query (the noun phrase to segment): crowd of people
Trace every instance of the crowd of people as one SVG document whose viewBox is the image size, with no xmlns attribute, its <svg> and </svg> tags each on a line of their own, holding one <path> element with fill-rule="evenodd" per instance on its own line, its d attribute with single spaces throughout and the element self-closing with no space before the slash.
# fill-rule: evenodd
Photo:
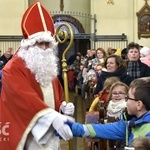
<svg viewBox="0 0 150 150">
<path fill-rule="evenodd" d="M 80 66 L 80 71 L 74 77 L 74 85 L 76 89 L 81 88 L 81 95 L 83 99 L 85 99 L 86 106 L 86 110 L 90 112 L 96 111 L 100 111 L 100 107 L 102 100 L 104 108 L 105 106 L 106 112 L 104 118 L 108 122 L 117 122 L 120 120 L 124 120 L 123 114 L 124 110 L 127 115 L 127 120 L 131 120 L 130 115 L 137 115 L 133 112 L 128 115 L 127 108 L 128 103 L 124 99 L 131 99 L 125 95 L 128 95 L 128 88 L 137 80 L 143 77 L 150 77 L 150 58 L 149 60 L 150 52 L 150 48 L 141 46 L 137 43 L 132 42 L 128 44 L 127 48 L 123 49 L 122 52 L 119 48 L 119 51 L 112 49 L 112 53 L 109 47 L 107 51 L 102 48 L 98 48 L 93 54 L 93 50 L 88 50 L 86 55 L 80 59 L 80 64 L 78 58 L 78 69 Z M 88 124 L 86 129 L 92 134 L 94 131 L 95 136 L 91 135 L 95 138 L 99 137 L 100 138 L 113 139 L 117 139 L 114 137 L 112 138 L 108 137 L 109 133 L 106 138 L 106 133 L 98 135 L 98 130 L 94 127 L 102 129 L 100 125 L 92 125 L 93 130 L 91 132 L 90 128 Z M 115 148 L 123 148 L 125 145 L 125 138 L 123 142 L 121 137 L 120 140 L 113 142 Z M 75 133 L 79 129 L 83 133 L 82 129 L 79 128 L 81 127 L 78 123 Z M 76 68 L 75 63 L 71 63 L 73 73 L 73 68 Z M 91 88 L 93 93 L 93 97 L 89 97 L 91 93 Z M 144 110 L 144 115 L 150 108 Z M 83 131 L 86 125 L 83 125 Z M 80 94 L 77 89 L 76 93 Z M 111 132 L 115 133 L 115 129 Z M 147 129 L 147 137 L 149 133 Z M 82 136 L 87 137 L 87 134 Z M 91 98 L 93 102 L 91 103 Z M 150 121 L 148 118 L 148 122 Z M 105 131 L 105 126 L 104 129 Z M 131 145 L 131 141 L 130 142 Z"/>
<path fill-rule="evenodd" d="M 8 50 L 0 59 L 2 66 L 2 85 L 0 101 L 0 123 L 2 129 L 0 129 L 0 149 L 9 150 L 34 150 L 60 150 L 60 139 L 68 140 L 74 137 L 102 138 L 111 140 L 115 140 L 115 148 L 121 148 L 125 146 L 127 150 L 131 146 L 137 150 L 141 146 L 146 147 L 145 143 L 149 144 L 150 132 L 150 68 L 149 61 L 150 50 L 146 47 L 140 47 L 138 43 L 130 42 L 127 47 L 121 51 L 109 48 L 109 52 L 101 48 L 94 50 L 88 49 L 85 57 L 79 52 L 73 56 L 67 61 L 68 65 L 68 80 L 70 90 L 75 90 L 75 87 L 81 86 L 81 95 L 86 101 L 86 109 L 90 111 L 100 110 L 101 101 L 106 107 L 106 112 L 107 122 L 103 123 L 92 123 L 84 124 L 76 122 L 73 117 L 75 107 L 72 102 L 65 103 L 63 88 L 58 78 L 58 59 L 56 55 L 57 44 L 55 37 L 55 33 L 54 24 L 49 13 L 39 1 L 35 1 L 26 11 L 23 16 L 21 26 L 23 37 L 21 44 L 17 52 L 12 56 Z M 92 88 L 93 100 L 92 106 L 89 102 L 89 92 Z M 145 139 L 138 139 L 139 137 L 143 137 Z M 138 145 L 138 140 L 142 142 Z"/>
<path fill-rule="evenodd" d="M 3 56 L 1 53 L 0 58 L 0 71 L 12 57 L 13 56 L 12 52 L 12 48 L 11 47 L 9 48 L 8 49 L 6 52 L 4 52 Z"/>
<path fill-rule="evenodd" d="M 127 147 L 132 145 L 135 149 L 133 150 L 141 150 L 145 147 L 146 150 L 148 150 L 149 147 L 144 144 L 145 142 L 140 142 L 139 146 L 138 147 L 138 142 L 133 140 L 139 137 L 147 137 L 148 139 L 149 140 L 145 140 L 147 144 L 149 144 L 150 136 L 150 132 L 149 128 L 150 124 L 150 111 L 149 113 L 150 108 L 149 97 L 150 97 L 149 93 L 150 85 L 150 77 L 141 77 L 143 78 L 138 78 L 132 81 L 128 88 L 125 84 L 119 81 L 117 84 L 117 82 L 112 85 L 112 88 L 110 94 L 111 97 L 109 102 L 108 105 L 107 115 L 111 117 L 115 121 L 109 120 L 111 121 L 104 124 L 102 123 L 91 123 L 85 124 L 77 123 L 72 123 L 70 126 L 74 136 L 81 137 L 96 138 L 100 138 L 112 140 L 117 140 L 117 142 L 114 148 L 116 149 L 119 148 L 125 149 L 123 148 L 126 147 L 126 149 L 131 149 Z M 126 107 L 126 110 L 123 114 L 122 112 Z M 124 147 L 119 147 L 122 146 Z"/>
<path fill-rule="evenodd" d="M 102 90 L 104 83 L 104 82 L 107 78 L 112 77 L 114 76 L 119 78 L 121 82 L 125 83 L 129 86 L 131 82 L 132 81 L 137 78 L 150 76 L 150 69 L 149 65 L 150 63 L 150 59 L 147 58 L 150 54 L 150 49 L 147 47 L 141 47 L 139 44 L 132 42 L 128 44 L 127 48 L 125 48 L 121 52 L 119 48 L 120 53 L 119 54 L 117 50 L 113 52 L 115 53 L 110 53 L 110 49 L 109 47 L 109 51 L 105 50 L 102 48 L 97 48 L 97 50 L 95 50 L 95 54 L 94 55 L 93 50 L 88 49 L 86 55 L 84 56 L 79 53 L 76 55 L 76 59 L 70 64 L 71 68 L 71 70 L 69 66 L 68 73 L 68 78 L 70 82 L 73 82 L 73 86 L 69 88 L 71 89 L 75 89 L 75 90 L 77 94 L 80 87 L 81 91 L 81 97 L 87 101 L 87 109 L 89 109 L 89 96 L 88 94 L 92 87 L 94 96 L 97 96 L 100 91 Z M 70 74 L 70 71 L 72 71 L 72 74 Z"/>
</svg>

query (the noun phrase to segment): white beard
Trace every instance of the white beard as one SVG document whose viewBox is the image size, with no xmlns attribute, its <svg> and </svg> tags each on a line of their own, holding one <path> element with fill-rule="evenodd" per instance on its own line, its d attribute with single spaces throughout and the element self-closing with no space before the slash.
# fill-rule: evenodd
<svg viewBox="0 0 150 150">
<path fill-rule="evenodd" d="M 35 76 L 36 81 L 42 86 L 45 87 L 50 84 L 51 81 L 57 76 L 58 72 L 58 60 L 59 60 L 54 53 L 54 49 L 50 48 L 44 50 L 36 46 L 32 46 L 27 49 L 28 50 L 24 49 L 20 49 L 20 51 L 18 53 L 18 57 L 20 57 L 25 61 L 26 65 L 26 66 Z"/>
</svg>

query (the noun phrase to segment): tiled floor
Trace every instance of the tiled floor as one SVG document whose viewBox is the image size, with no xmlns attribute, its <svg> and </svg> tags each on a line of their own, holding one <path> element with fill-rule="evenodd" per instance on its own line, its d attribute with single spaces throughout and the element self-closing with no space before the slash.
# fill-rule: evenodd
<svg viewBox="0 0 150 150">
<path fill-rule="evenodd" d="M 75 92 L 70 92 L 70 101 L 72 101 L 74 103 L 75 107 L 75 111 L 74 118 L 75 118 L 77 122 L 84 123 L 85 117 L 85 105 L 84 101 L 81 97 L 80 95 L 73 93 Z M 75 138 L 75 136 L 71 142 L 69 141 L 65 141 L 61 140 L 61 150 L 84 150 L 84 138 Z M 69 148 L 69 144 L 73 146 L 70 146 L 70 148 Z M 70 144 L 71 143 L 73 144 Z"/>
</svg>

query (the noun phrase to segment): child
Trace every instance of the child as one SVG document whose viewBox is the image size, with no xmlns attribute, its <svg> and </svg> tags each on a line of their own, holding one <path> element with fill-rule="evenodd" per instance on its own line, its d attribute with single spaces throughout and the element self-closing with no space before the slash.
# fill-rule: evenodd
<svg viewBox="0 0 150 150">
<path fill-rule="evenodd" d="M 111 86 L 109 95 L 108 96 L 108 100 L 109 100 L 107 108 L 107 122 L 113 122 L 121 120 L 123 117 L 123 115 L 122 115 L 126 108 L 125 96 L 127 95 L 128 91 L 128 86 L 122 82 L 119 81 L 115 83 Z M 116 140 L 110 140 L 109 142 L 109 146 L 113 148 L 123 148 L 125 145 L 125 140 L 120 140 L 114 141 Z"/>
<path fill-rule="evenodd" d="M 122 82 L 117 82 L 115 83 L 111 86 L 110 91 L 108 98 L 109 102 L 107 107 L 107 111 L 108 121 L 111 122 L 117 121 L 121 119 L 122 118 L 122 114 L 126 107 L 125 97 L 127 94 L 128 90 L 128 86 Z"/>
<path fill-rule="evenodd" d="M 82 137 L 97 138 L 101 138 L 119 140 L 125 140 L 126 138 L 126 145 L 130 145 L 133 140 L 137 137 L 150 137 L 150 87 L 150 77 L 145 77 L 143 78 L 139 78 L 134 80 L 129 87 L 129 91 L 128 94 L 125 99 L 126 99 L 127 103 L 127 110 L 129 115 L 133 115 L 129 122 L 125 119 L 121 119 L 120 121 L 112 123 L 102 124 L 84 124 L 76 123 L 70 124 L 70 126 L 75 137 L 76 136 Z"/>
<path fill-rule="evenodd" d="M 104 68 L 104 64 L 102 63 L 98 63 L 96 66 L 95 70 L 98 78 L 101 74 L 102 70 L 107 70 Z"/>
<path fill-rule="evenodd" d="M 83 82 L 83 79 L 82 74 L 84 66 L 82 63 L 80 66 L 80 70 L 77 76 L 77 84 L 75 85 L 79 86 L 82 86 Z"/>
<path fill-rule="evenodd" d="M 83 82 L 84 86 L 85 97 L 86 103 L 86 110 L 88 110 L 90 106 L 90 102 L 91 98 L 92 90 L 94 86 L 97 82 L 97 78 L 96 73 L 93 69 L 90 69 L 87 73 L 85 77 Z"/>
<path fill-rule="evenodd" d="M 73 67 L 74 66 L 71 66 L 73 65 L 69 66 L 69 69 L 67 74 L 68 78 L 69 89 L 72 90 L 74 90 L 75 86 L 75 82 L 74 84 L 75 80 L 74 82 L 75 78 L 74 72 Z"/>
<path fill-rule="evenodd" d="M 103 86 L 102 92 L 101 90 L 96 98 L 95 98 L 90 107 L 89 112 L 95 111 L 99 111 L 100 105 L 99 107 L 99 102 L 102 101 L 104 102 L 104 105 L 106 105 L 107 101 L 106 101 L 108 97 L 109 91 L 112 84 L 120 80 L 119 79 L 118 77 L 110 77 L 106 79 L 104 83 L 104 88 Z"/>
<path fill-rule="evenodd" d="M 75 93 L 80 94 L 81 94 L 81 89 L 83 82 L 83 78 L 82 74 L 83 72 L 84 66 L 82 63 L 80 66 L 80 70 L 77 76 L 76 81 L 75 89 Z M 80 88 L 80 92 L 79 90 Z"/>
</svg>

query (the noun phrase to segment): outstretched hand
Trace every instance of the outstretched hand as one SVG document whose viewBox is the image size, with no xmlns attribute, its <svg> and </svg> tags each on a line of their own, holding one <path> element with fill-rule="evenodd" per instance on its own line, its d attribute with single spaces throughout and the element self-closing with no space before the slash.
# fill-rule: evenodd
<svg viewBox="0 0 150 150">
<path fill-rule="evenodd" d="M 69 125 L 69 126 L 72 131 L 72 127 L 73 123 L 68 121 L 64 123 L 68 125 Z M 55 129 L 54 132 L 54 134 L 60 138 L 58 139 L 63 139 L 58 133 Z"/>
<path fill-rule="evenodd" d="M 53 122 L 53 126 L 56 131 L 56 134 L 57 132 L 59 136 L 65 140 L 68 140 L 73 138 L 73 135 L 70 127 L 69 124 L 71 125 L 72 124 L 75 122 L 74 118 L 73 118 L 69 116 L 61 115 L 61 114 L 59 115 L 55 118 Z"/>
</svg>

